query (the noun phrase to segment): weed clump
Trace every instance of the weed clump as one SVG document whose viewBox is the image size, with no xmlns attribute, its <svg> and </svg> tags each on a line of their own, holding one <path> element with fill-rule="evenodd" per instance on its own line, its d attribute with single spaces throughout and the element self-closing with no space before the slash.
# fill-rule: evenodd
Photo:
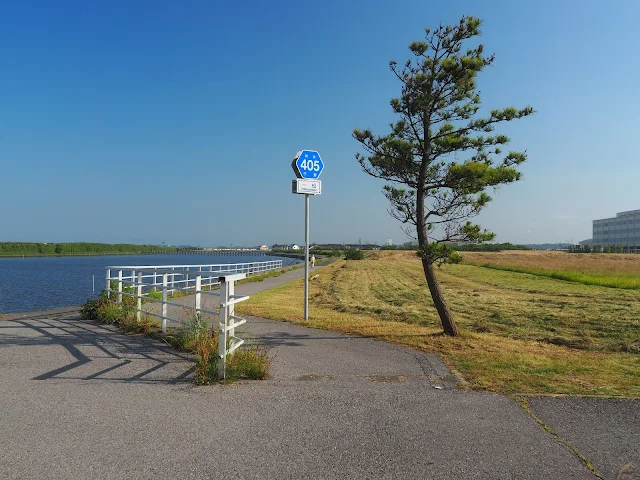
<svg viewBox="0 0 640 480">
<path fill-rule="evenodd" d="M 227 361 L 226 372 L 229 377 L 235 379 L 262 379 L 267 378 L 271 363 L 271 358 L 269 357 L 267 347 L 258 345 L 254 345 L 246 348 L 241 348 L 235 351 Z"/>
<path fill-rule="evenodd" d="M 219 358 L 217 354 L 218 346 L 218 339 L 213 329 L 208 329 L 204 326 L 196 335 L 194 348 L 197 356 L 197 363 L 195 373 L 195 383 L 202 385 L 210 384 L 217 381 L 218 371 L 218 366 Z"/>
<path fill-rule="evenodd" d="M 81 308 L 80 313 L 83 318 L 91 320 L 98 320 L 106 324 L 115 324 L 130 317 L 134 311 L 134 299 L 131 297 L 123 297 L 121 304 L 115 303 L 115 294 L 110 294 L 103 290 L 97 299 L 89 299 Z"/>
<path fill-rule="evenodd" d="M 163 336 L 163 339 L 173 347 L 196 355 L 194 382 L 199 385 L 208 385 L 218 381 L 218 368 L 220 360 L 218 354 L 218 337 L 214 328 L 210 326 L 198 313 L 193 319 L 179 328 Z M 109 294 L 103 290 L 97 299 L 90 299 L 81 308 L 81 317 L 88 320 L 97 320 L 103 323 L 118 325 L 125 334 L 149 334 L 160 335 L 160 323 L 158 319 L 145 317 L 137 321 L 134 297 L 123 297 L 121 304 L 116 303 L 116 294 Z M 268 375 L 271 363 L 267 348 L 257 345 L 239 348 L 227 356 L 226 381 L 242 379 L 265 379 Z"/>
</svg>

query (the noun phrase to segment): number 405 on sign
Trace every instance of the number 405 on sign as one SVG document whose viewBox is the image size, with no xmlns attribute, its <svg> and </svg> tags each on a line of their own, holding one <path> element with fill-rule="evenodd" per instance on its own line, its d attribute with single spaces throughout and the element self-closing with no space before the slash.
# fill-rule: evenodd
<svg viewBox="0 0 640 480">
<path fill-rule="evenodd" d="M 312 179 L 317 180 L 320 176 L 324 168 L 323 162 L 318 152 L 313 150 L 303 150 L 298 152 L 291 165 L 294 172 L 297 178 L 306 179 Z"/>
</svg>

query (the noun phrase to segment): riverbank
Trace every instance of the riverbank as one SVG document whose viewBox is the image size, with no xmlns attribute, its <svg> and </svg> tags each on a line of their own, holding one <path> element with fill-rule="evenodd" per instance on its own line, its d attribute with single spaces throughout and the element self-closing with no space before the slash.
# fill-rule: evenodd
<svg viewBox="0 0 640 480">
<path fill-rule="evenodd" d="M 119 255 L 89 255 L 12 258 L 0 259 L 0 313 L 8 313 L 55 308 L 81 304 L 98 294 L 105 285 L 106 268 L 115 265 L 214 265 L 256 262 L 278 259 L 248 252 L 222 254 L 205 252 L 197 254 Z M 283 267 L 290 267 L 296 260 L 283 259 Z"/>
</svg>

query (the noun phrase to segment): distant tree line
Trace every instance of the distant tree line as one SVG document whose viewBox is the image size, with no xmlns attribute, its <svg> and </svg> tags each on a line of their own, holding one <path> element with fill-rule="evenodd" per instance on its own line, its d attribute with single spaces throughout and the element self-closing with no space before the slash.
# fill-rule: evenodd
<svg viewBox="0 0 640 480">
<path fill-rule="evenodd" d="M 530 250 L 530 248 L 524 245 L 516 245 L 509 243 L 490 244 L 486 243 L 480 243 L 478 244 L 452 245 L 452 248 L 457 251 L 467 251 L 490 252 L 496 252 L 508 250 Z"/>
<path fill-rule="evenodd" d="M 162 253 L 172 253 L 179 250 L 175 247 L 149 245 L 121 244 L 88 243 L 84 242 L 60 243 L 14 242 L 0 242 L 0 256 L 12 256 L 27 255 L 31 256 L 64 255 L 109 254 L 129 254 Z"/>
<path fill-rule="evenodd" d="M 333 257 L 338 257 L 343 255 L 343 249 L 337 249 L 317 247 L 312 247 L 310 250 L 311 254 L 322 256 Z M 304 251 L 302 255 L 304 258 Z"/>
<path fill-rule="evenodd" d="M 605 246 L 594 244 L 586 244 L 584 245 L 572 245 L 568 247 L 568 252 L 571 253 L 640 253 L 640 246 L 627 247 L 620 245 L 605 245 Z"/>
<path fill-rule="evenodd" d="M 509 243 L 490 244 L 488 243 L 472 243 L 468 244 L 460 245 L 451 244 L 450 247 L 456 251 L 467 251 L 490 252 L 497 252 L 507 250 L 530 250 L 529 247 L 522 245 L 516 245 Z M 399 246 L 386 246 L 381 248 L 381 250 L 416 250 L 419 248 L 415 245 L 401 245 Z"/>
</svg>

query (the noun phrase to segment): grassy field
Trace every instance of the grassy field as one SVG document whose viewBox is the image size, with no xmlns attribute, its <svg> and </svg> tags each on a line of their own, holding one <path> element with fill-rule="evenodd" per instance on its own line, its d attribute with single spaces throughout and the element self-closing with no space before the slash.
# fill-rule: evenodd
<svg viewBox="0 0 640 480">
<path fill-rule="evenodd" d="M 533 275 L 489 269 L 469 264 L 449 265 L 437 270 L 443 290 L 462 331 L 460 336 L 453 338 L 442 335 L 439 321 L 428 292 L 420 264 L 413 252 L 376 252 L 363 261 L 339 261 L 319 271 L 319 277 L 310 283 L 310 326 L 369 336 L 409 345 L 424 351 L 441 353 L 448 365 L 461 373 L 473 388 L 502 392 L 587 394 L 640 396 L 640 296 L 637 291 L 579 284 Z M 303 285 L 301 280 L 253 296 L 249 301 L 238 306 L 239 311 L 248 314 L 303 323 L 302 298 Z M 597 260 L 603 264 L 585 266 L 572 258 L 583 271 L 636 271 L 640 256 L 626 261 L 612 259 L 606 268 L 607 257 L 625 257 L 618 255 L 601 255 Z M 492 262 L 513 254 L 491 254 Z M 560 269 L 560 264 L 554 263 L 552 269 Z M 515 266 L 519 260 L 510 259 Z"/>
<path fill-rule="evenodd" d="M 463 256 L 465 262 L 493 269 L 511 271 L 536 275 L 588 285 L 597 285 L 615 288 L 640 289 L 640 255 L 626 254 L 571 254 L 563 252 L 549 251 L 506 251 L 501 253 L 478 252 L 466 252 Z"/>
</svg>

